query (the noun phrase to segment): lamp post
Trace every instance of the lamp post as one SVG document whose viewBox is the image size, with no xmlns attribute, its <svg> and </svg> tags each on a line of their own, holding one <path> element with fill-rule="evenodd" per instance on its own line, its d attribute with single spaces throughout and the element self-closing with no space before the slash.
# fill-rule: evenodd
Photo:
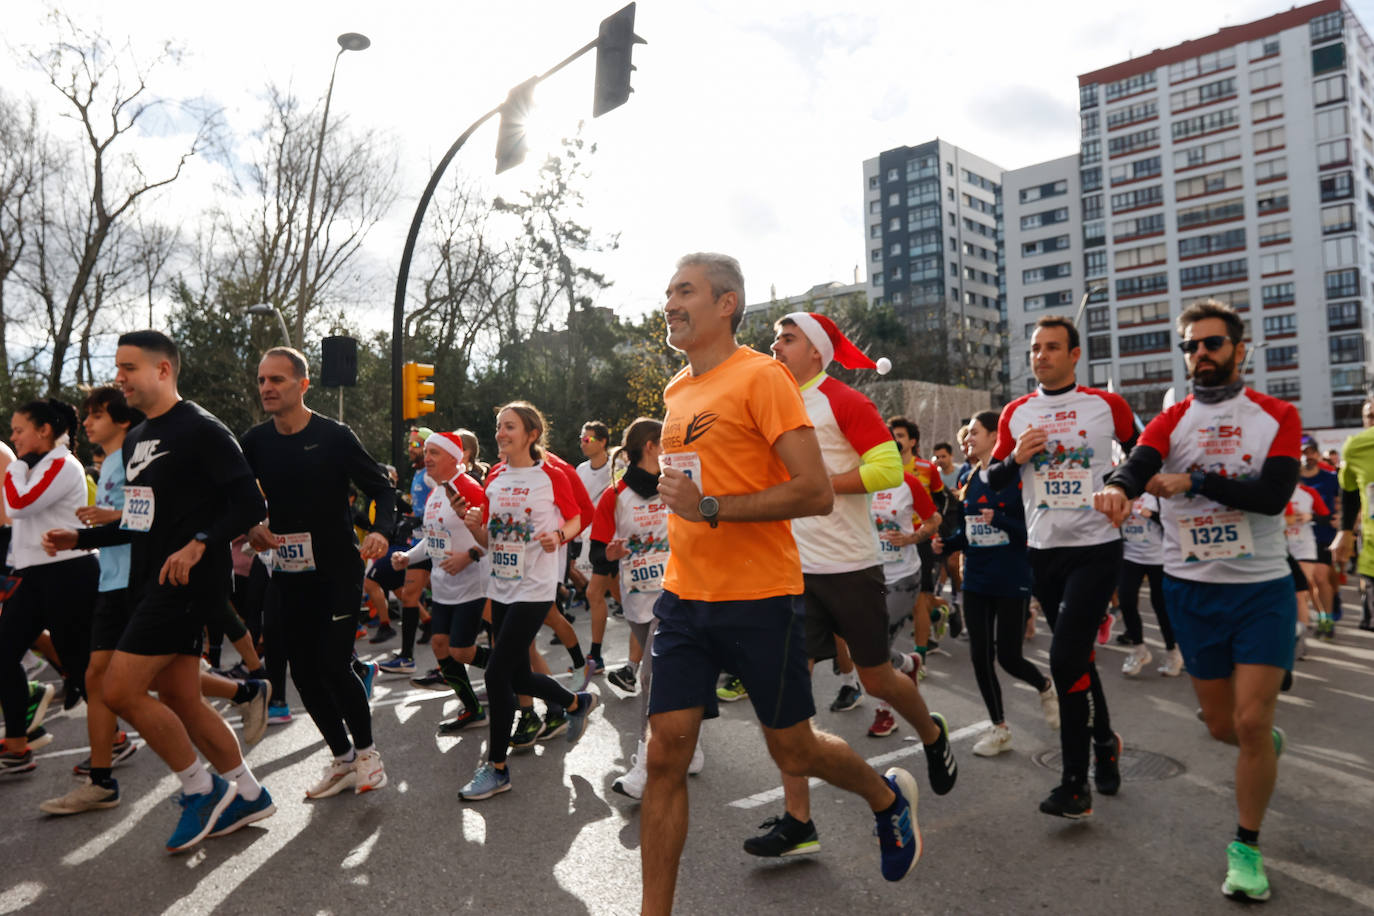
<svg viewBox="0 0 1374 916">
<path fill-rule="evenodd" d="M 310 247 L 312 243 L 313 215 L 319 173 L 338 61 L 345 51 L 362 51 L 371 46 L 370 38 L 360 33 L 347 31 L 336 38 L 339 48 L 333 63 L 315 153 L 309 193 L 300 269 L 300 289 L 297 306 L 296 323 L 296 335 L 303 339 Z"/>
<path fill-rule="evenodd" d="M 268 316 L 275 315 L 280 325 L 286 345 L 293 346 L 291 334 L 283 315 L 279 309 L 268 303 L 258 303 L 248 307 L 247 313 L 256 316 Z"/>
<path fill-rule="evenodd" d="M 1100 284 L 1088 286 L 1080 302 L 1074 322 L 1075 329 L 1081 325 L 1083 314 L 1089 299 L 1095 293 L 1107 291 L 1107 286 Z"/>
</svg>

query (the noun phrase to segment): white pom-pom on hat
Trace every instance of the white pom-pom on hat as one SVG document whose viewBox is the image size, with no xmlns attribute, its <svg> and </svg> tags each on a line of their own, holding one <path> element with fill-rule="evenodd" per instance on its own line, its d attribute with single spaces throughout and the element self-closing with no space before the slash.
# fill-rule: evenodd
<svg viewBox="0 0 1374 916">
<path fill-rule="evenodd" d="M 888 374 L 892 368 L 892 362 L 886 357 L 880 357 L 876 362 L 876 371 L 881 375 Z"/>
</svg>

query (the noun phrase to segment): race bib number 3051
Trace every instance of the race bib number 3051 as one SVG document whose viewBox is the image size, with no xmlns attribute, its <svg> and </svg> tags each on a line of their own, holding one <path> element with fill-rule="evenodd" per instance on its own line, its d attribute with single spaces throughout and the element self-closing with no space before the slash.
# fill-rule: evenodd
<svg viewBox="0 0 1374 916">
<path fill-rule="evenodd" d="M 1221 559 L 1237 559 L 1253 556 L 1254 548 L 1250 523 L 1244 512 L 1239 510 L 1229 510 L 1200 515 L 1183 516 L 1179 520 L 1179 534 L 1181 551 L 1185 562 L 1204 562 Z"/>
<path fill-rule="evenodd" d="M 316 565 L 313 554 L 313 540 L 309 532 L 279 535 L 274 553 L 273 569 L 289 573 L 315 571 Z"/>
<path fill-rule="evenodd" d="M 1046 468 L 1034 471 L 1037 504 L 1039 508 L 1076 510 L 1091 510 L 1092 471 L 1087 468 Z"/>
<path fill-rule="evenodd" d="M 152 487 L 142 486 L 126 486 L 124 489 L 125 503 L 120 522 L 120 529 L 142 532 L 150 531 L 155 513 L 155 500 Z"/>
</svg>

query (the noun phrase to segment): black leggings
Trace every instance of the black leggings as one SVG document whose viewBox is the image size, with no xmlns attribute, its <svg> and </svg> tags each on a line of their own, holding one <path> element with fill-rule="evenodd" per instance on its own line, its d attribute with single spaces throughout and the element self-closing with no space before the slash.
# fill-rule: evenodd
<svg viewBox="0 0 1374 916">
<path fill-rule="evenodd" d="M 1166 649 L 1171 651 L 1176 647 L 1173 632 L 1167 613 L 1162 587 L 1163 575 L 1163 565 L 1142 565 L 1123 559 L 1118 579 L 1117 588 L 1118 601 L 1127 635 L 1133 645 L 1141 645 L 1143 641 L 1143 628 L 1139 608 L 1139 593 L 1143 580 L 1148 576 L 1150 601 L 1157 618 Z"/>
<path fill-rule="evenodd" d="M 505 763 L 516 710 L 516 694 L 536 697 L 548 703 L 566 708 L 575 702 L 575 696 L 549 676 L 532 673 L 529 663 L 529 646 L 537 635 L 548 612 L 550 600 L 509 603 L 492 602 L 492 626 L 495 637 L 485 674 L 490 722 L 488 758 L 493 763 Z"/>
<path fill-rule="evenodd" d="M 16 572 L 21 582 L 0 613 L 0 704 L 3 708 L 7 735 L 16 738 L 25 735 L 27 727 L 28 684 L 22 663 L 23 656 L 46 627 L 49 631 L 69 683 L 84 692 L 84 679 L 89 659 L 91 636 L 91 613 L 97 597 L 100 567 L 96 556 L 88 555 L 46 564 L 38 564 Z"/>
<path fill-rule="evenodd" d="M 992 722 L 999 725 L 1005 721 L 1002 695 L 994 664 L 995 660 L 1008 673 L 1042 692 L 1049 686 L 1049 681 L 1040 670 L 1023 656 L 1022 650 L 1028 601 L 1023 597 L 986 595 L 965 590 L 964 595 L 964 618 L 970 641 L 970 653 L 977 683 Z"/>
<path fill-rule="evenodd" d="M 366 691 L 351 665 L 361 594 L 362 571 L 360 567 L 301 573 L 274 572 L 268 590 L 268 602 L 279 618 L 292 679 L 306 709 L 335 756 L 347 754 L 351 747 L 366 748 L 373 744 L 371 717 Z"/>
<path fill-rule="evenodd" d="M 1061 716 L 1061 744 L 1064 782 L 1086 785 L 1092 741 L 1105 744 L 1114 740 L 1105 697 L 1094 661 L 1096 635 L 1116 585 L 1122 556 L 1122 542 L 1117 540 L 1093 546 L 1033 549 L 1028 552 L 1034 575 L 1033 591 L 1053 630 L 1050 658 L 1051 674 L 1058 692 Z"/>
</svg>

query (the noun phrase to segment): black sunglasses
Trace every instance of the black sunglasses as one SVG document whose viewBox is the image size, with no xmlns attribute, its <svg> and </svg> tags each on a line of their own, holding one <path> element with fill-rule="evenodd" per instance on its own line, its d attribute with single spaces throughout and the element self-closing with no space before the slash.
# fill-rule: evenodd
<svg viewBox="0 0 1374 916">
<path fill-rule="evenodd" d="M 1194 354 L 1201 347 L 1211 352 L 1219 352 L 1229 339 L 1226 335 L 1210 335 L 1202 338 L 1181 341 L 1178 346 L 1181 351 L 1186 354 Z"/>
</svg>

